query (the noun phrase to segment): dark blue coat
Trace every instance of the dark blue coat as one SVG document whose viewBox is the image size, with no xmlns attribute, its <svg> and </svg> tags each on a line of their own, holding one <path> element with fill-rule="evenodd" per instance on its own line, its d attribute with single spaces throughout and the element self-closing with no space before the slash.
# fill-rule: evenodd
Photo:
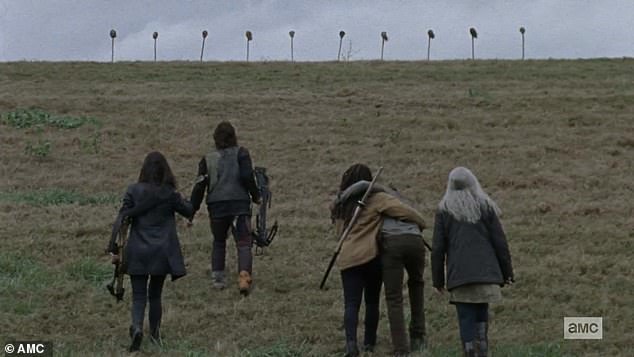
<svg viewBox="0 0 634 357">
<path fill-rule="evenodd" d="M 465 222 L 456 220 L 451 214 L 441 211 L 436 213 L 434 229 L 433 246 L 431 258 L 433 286 L 437 288 L 445 288 L 445 263 L 447 273 L 446 286 L 449 290 L 458 286 L 477 283 L 490 283 L 503 285 L 507 281 L 513 278 L 513 272 L 510 253 L 504 231 L 495 212 L 490 210 L 483 213 L 481 219 L 475 223 Z"/>
<path fill-rule="evenodd" d="M 129 186 L 125 194 L 122 207 L 113 227 L 113 236 L 118 232 L 125 216 L 131 219 L 130 230 L 125 252 L 126 272 L 131 275 L 165 275 L 170 274 L 173 280 L 185 275 L 186 271 L 176 228 L 175 211 L 188 218 L 193 214 L 192 205 L 170 186 L 158 186 L 147 183 L 137 183 Z"/>
</svg>

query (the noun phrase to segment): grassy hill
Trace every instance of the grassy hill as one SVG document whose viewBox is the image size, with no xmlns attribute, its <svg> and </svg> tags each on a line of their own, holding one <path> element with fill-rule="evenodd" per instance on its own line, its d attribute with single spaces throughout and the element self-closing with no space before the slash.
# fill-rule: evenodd
<svg viewBox="0 0 634 357">
<path fill-rule="evenodd" d="M 503 289 L 504 301 L 492 307 L 491 341 L 495 356 L 634 356 L 634 282 L 633 253 L 634 63 L 633 59 L 573 61 L 494 61 L 303 63 L 6 63 L 0 64 L 0 235 L 0 341 L 34 339 L 53 340 L 57 355 L 118 355 L 127 349 L 131 288 L 127 288 L 124 303 L 117 304 L 104 288 L 111 275 L 111 264 L 103 253 L 122 193 L 137 178 L 144 155 L 153 149 L 165 153 L 186 195 L 195 177 L 198 160 L 211 148 L 213 127 L 223 119 L 235 124 L 240 143 L 249 149 L 256 165 L 268 167 L 272 181 L 273 201 L 270 218 L 280 220 L 280 231 L 273 245 L 254 261 L 255 291 L 245 300 L 237 293 L 234 243 L 229 243 L 227 269 L 233 285 L 223 291 L 212 290 L 209 276 L 211 241 L 206 210 L 200 211 L 191 230 L 178 223 L 189 275 L 174 283 L 167 283 L 164 291 L 163 350 L 144 342 L 142 350 L 169 355 L 208 356 L 309 356 L 342 355 L 343 347 L 341 281 L 335 270 L 324 292 L 317 287 L 337 241 L 327 212 L 343 171 L 351 164 L 362 161 L 374 169 L 385 166 L 381 182 L 393 184 L 409 197 L 432 223 L 435 206 L 444 193 L 448 172 L 458 164 L 472 168 L 485 189 L 500 205 L 516 272 L 516 285 Z M 458 355 L 459 339 L 454 307 L 432 293 L 429 270 L 425 297 L 429 351 L 432 356 Z M 563 339 L 563 316 L 603 316 L 604 340 L 586 341 Z M 377 356 L 390 352 L 389 330 L 383 301 Z"/>
</svg>

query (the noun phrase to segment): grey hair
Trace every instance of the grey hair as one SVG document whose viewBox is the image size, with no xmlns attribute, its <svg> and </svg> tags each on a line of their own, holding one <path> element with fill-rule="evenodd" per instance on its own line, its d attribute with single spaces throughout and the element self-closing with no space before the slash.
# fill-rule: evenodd
<svg viewBox="0 0 634 357">
<path fill-rule="evenodd" d="M 500 210 L 496 203 L 483 191 L 475 175 L 468 169 L 464 167 L 456 167 L 449 174 L 446 192 L 438 206 L 439 210 L 447 212 L 460 221 L 465 221 L 475 223 L 481 218 L 483 212 L 491 210 L 499 216 Z"/>
</svg>

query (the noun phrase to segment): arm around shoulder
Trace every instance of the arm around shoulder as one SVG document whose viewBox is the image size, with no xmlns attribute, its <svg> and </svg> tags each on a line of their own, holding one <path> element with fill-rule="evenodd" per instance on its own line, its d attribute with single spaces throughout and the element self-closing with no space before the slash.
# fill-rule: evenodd
<svg viewBox="0 0 634 357">
<path fill-rule="evenodd" d="M 377 203 L 377 210 L 382 214 L 398 219 L 415 223 L 416 223 L 422 231 L 426 227 L 426 224 L 421 214 L 414 208 L 404 203 L 399 199 L 387 193 L 382 192 L 378 192 L 373 195 Z"/>
</svg>

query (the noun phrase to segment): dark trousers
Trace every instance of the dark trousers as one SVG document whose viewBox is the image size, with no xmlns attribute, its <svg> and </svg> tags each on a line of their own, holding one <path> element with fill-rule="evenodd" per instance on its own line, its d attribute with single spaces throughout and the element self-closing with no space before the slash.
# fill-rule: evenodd
<svg viewBox="0 0 634 357">
<path fill-rule="evenodd" d="M 410 338 L 423 339 L 425 334 L 425 322 L 423 292 L 424 285 L 423 276 L 425 256 L 425 248 L 421 236 L 405 235 L 385 237 L 381 240 L 382 252 L 383 275 L 388 316 L 394 352 L 398 354 L 410 352 L 405 326 L 402 289 L 404 270 L 408 272 L 408 288 L 411 316 L 409 331 Z"/>
<path fill-rule="evenodd" d="M 251 225 L 251 217 L 247 215 L 242 215 L 238 216 L 231 216 L 216 218 L 210 218 L 211 229 L 213 236 L 213 246 L 211 258 L 212 271 L 225 271 L 226 243 L 230 228 L 235 239 L 238 257 L 238 271 L 246 271 L 252 274 L 252 262 L 253 260 L 251 248 L 252 244 Z M 235 227 L 233 224 L 235 219 Z"/>
<path fill-rule="evenodd" d="M 382 283 L 380 258 L 377 257 L 367 263 L 347 269 L 341 271 L 344 297 L 344 321 L 346 341 L 356 341 L 359 310 L 361 306 L 362 298 L 365 298 L 365 318 L 364 345 L 375 345 L 379 318 L 379 308 L 380 292 Z"/>
<path fill-rule="evenodd" d="M 165 275 L 152 275 L 149 279 L 148 285 L 148 275 L 131 275 L 132 293 L 132 307 L 131 311 L 132 319 L 132 326 L 142 329 L 143 325 L 145 309 L 147 301 L 149 301 L 149 320 L 150 330 L 153 331 L 160 326 L 162 313 L 161 298 L 163 285 L 166 277 Z"/>
<path fill-rule="evenodd" d="M 459 323 L 460 333 L 463 343 L 474 341 L 476 333 L 476 327 L 478 323 L 488 322 L 488 303 L 465 303 L 455 302 Z"/>
</svg>

